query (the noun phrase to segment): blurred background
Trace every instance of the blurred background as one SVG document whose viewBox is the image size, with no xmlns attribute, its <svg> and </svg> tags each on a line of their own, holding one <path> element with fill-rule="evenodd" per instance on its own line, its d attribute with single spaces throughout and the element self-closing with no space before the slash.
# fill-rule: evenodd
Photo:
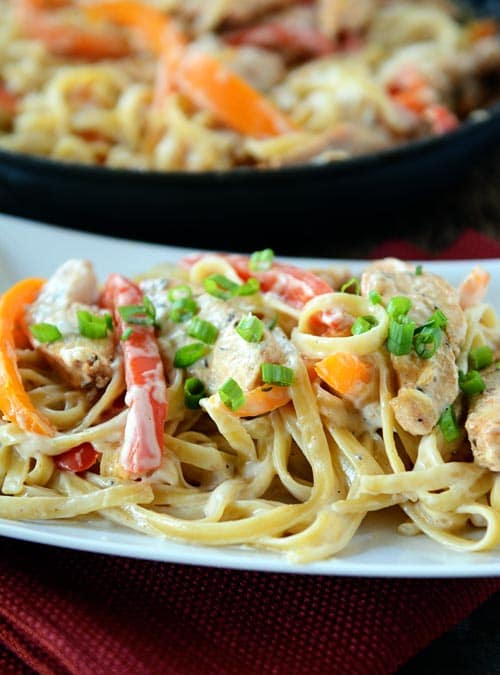
<svg viewBox="0 0 500 675">
<path fill-rule="evenodd" d="M 201 248 L 248 252 L 270 246 L 280 255 L 363 258 L 388 239 L 404 239 L 439 256 L 464 230 L 472 229 L 500 241 L 500 141 L 496 133 L 473 152 L 459 152 L 453 157 L 435 153 L 424 166 L 420 155 L 410 171 L 403 168 L 399 179 L 397 166 L 389 175 L 383 173 L 383 167 L 372 166 L 367 174 L 370 199 L 353 176 L 336 195 L 333 180 L 331 195 L 318 200 L 312 187 L 311 177 L 298 174 L 282 185 L 270 180 L 271 191 L 276 190 L 276 197 L 269 196 L 259 185 L 254 197 L 252 185 L 227 184 L 222 188 L 214 183 L 215 198 L 223 199 L 211 209 L 208 200 L 211 187 L 205 185 L 201 192 L 185 190 L 181 198 L 185 203 L 172 204 L 171 198 L 176 182 L 166 195 L 163 208 L 153 201 L 142 210 L 137 210 L 137 199 L 130 200 L 127 182 L 112 185 L 109 198 L 104 200 L 98 193 L 99 179 L 90 171 L 87 185 L 85 172 L 77 177 L 76 187 L 68 182 L 72 174 L 71 169 L 57 168 L 62 176 L 44 171 L 43 161 L 38 172 L 29 165 L 26 175 L 4 161 L 0 163 L 7 171 L 0 171 L 0 211 L 14 215 L 19 215 L 52 224 L 130 239 Z M 298 198 L 295 193 L 301 186 L 301 181 L 308 183 Z M 152 195 L 158 200 L 158 185 Z M 458 138 L 452 145 L 460 148 Z"/>
</svg>

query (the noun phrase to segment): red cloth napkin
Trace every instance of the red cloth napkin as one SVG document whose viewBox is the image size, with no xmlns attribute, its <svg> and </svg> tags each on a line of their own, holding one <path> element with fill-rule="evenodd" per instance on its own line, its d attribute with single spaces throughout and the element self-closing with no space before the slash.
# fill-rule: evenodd
<svg viewBox="0 0 500 675">
<path fill-rule="evenodd" d="M 382 675 L 391 673 L 447 630 L 453 627 L 500 588 L 500 578 L 466 579 L 390 579 L 313 576 L 241 571 L 159 563 L 68 550 L 1 538 L 0 566 L 0 672 L 51 675 L 195 675 L 206 672 L 221 675 L 320 675 L 327 674 Z M 500 244 L 468 230 L 441 258 L 500 257 Z M 425 260 L 434 256 L 402 241 L 393 241 L 375 249 L 372 257 L 389 255 Z"/>
</svg>

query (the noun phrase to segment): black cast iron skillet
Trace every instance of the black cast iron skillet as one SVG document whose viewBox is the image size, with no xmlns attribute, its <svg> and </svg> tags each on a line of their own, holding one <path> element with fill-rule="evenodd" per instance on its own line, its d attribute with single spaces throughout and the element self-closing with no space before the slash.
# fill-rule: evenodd
<svg viewBox="0 0 500 675">
<path fill-rule="evenodd" d="M 197 247 L 251 250 L 261 244 L 277 246 L 282 253 L 300 255 L 311 250 L 308 243 L 312 226 L 327 238 L 342 239 L 362 236 L 370 228 L 376 226 L 384 237 L 384 213 L 411 209 L 413 204 L 451 184 L 473 166 L 479 156 L 490 151 L 500 140 L 500 104 L 494 104 L 481 119 L 465 122 L 456 130 L 441 137 L 421 140 L 372 154 L 326 165 L 297 166 L 278 169 L 236 169 L 228 171 L 195 173 L 173 172 L 166 173 L 144 172 L 62 163 L 43 158 L 0 151 L 0 210 L 53 224 L 134 239 Z M 470 2 L 478 13 L 500 17 L 500 0 Z"/>
</svg>

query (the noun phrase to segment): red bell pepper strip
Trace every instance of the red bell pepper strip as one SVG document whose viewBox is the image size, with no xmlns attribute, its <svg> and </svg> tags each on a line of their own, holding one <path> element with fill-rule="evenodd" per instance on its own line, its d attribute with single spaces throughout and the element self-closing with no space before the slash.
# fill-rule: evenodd
<svg viewBox="0 0 500 675">
<path fill-rule="evenodd" d="M 106 281 L 101 298 L 101 304 L 113 313 L 118 338 L 129 332 L 127 339 L 119 340 L 119 347 L 122 351 L 126 383 L 125 403 L 129 408 L 120 460 L 121 466 L 128 472 L 135 475 L 143 475 L 158 469 L 162 461 L 164 425 L 167 413 L 167 389 L 163 366 L 153 326 L 146 324 L 129 323 L 120 312 L 121 307 L 143 307 L 144 297 L 138 286 L 128 279 L 118 274 L 111 274 Z"/>
</svg>

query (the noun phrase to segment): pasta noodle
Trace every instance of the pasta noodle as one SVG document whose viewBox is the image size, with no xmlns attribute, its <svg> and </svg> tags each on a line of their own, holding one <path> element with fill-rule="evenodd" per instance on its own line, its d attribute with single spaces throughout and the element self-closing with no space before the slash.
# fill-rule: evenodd
<svg viewBox="0 0 500 675">
<path fill-rule="evenodd" d="M 399 511 L 399 536 L 424 535 L 442 545 L 462 551 L 487 551 L 500 545 L 500 509 L 498 424 L 500 320 L 486 297 L 490 275 L 474 267 L 458 287 L 422 267 L 391 258 L 370 262 L 355 279 L 341 266 L 314 272 L 279 261 L 268 248 L 249 256 L 206 252 L 186 257 L 174 265 L 160 265 L 133 280 L 114 273 L 98 281 L 89 260 L 69 259 L 47 280 L 21 280 L 0 298 L 0 373 L 4 387 L 0 399 L 0 517 L 13 520 L 104 519 L 150 536 L 206 546 L 240 546 L 277 552 L 300 564 L 330 558 L 346 548 L 369 512 Z"/>
<path fill-rule="evenodd" d="M 454 3 L 401 0 L 223 0 L 0 0 L 0 148 L 64 161 L 143 171 L 198 171 L 227 170 L 243 166 L 276 167 L 293 164 L 334 162 L 450 131 L 476 115 L 484 114 L 497 96 L 494 83 L 500 70 L 500 44 L 494 19 L 471 17 Z"/>
</svg>

